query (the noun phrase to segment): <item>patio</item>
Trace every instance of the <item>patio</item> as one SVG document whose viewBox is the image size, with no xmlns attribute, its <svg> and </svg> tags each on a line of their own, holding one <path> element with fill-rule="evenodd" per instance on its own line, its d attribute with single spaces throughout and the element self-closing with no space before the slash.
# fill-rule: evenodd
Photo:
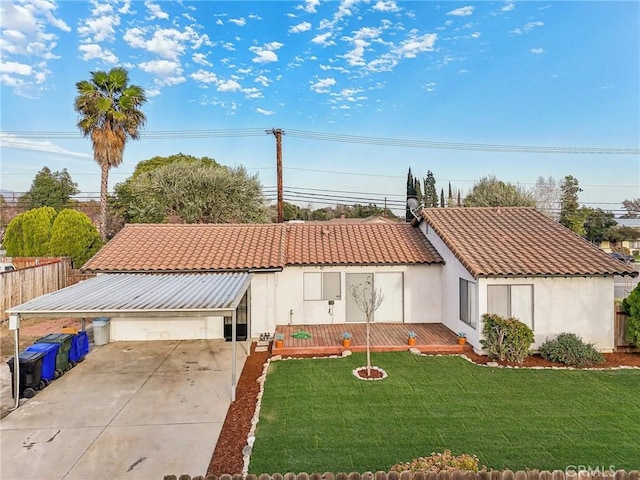
<svg viewBox="0 0 640 480">
<path fill-rule="evenodd" d="M 276 333 L 284 334 L 284 347 L 278 348 L 272 347 L 272 354 L 285 356 L 294 355 L 330 355 L 339 354 L 343 351 L 361 352 L 366 350 L 366 323 L 350 323 L 348 324 L 301 325 L 281 325 L 276 327 Z M 378 352 L 404 351 L 415 347 L 423 353 L 460 353 L 473 350 L 470 345 L 458 345 L 457 340 L 457 335 L 440 323 L 428 324 L 387 323 L 383 324 L 371 324 L 371 351 Z M 352 334 L 351 347 L 343 347 L 341 343 L 341 334 L 346 331 Z M 410 329 L 417 333 L 417 341 L 415 346 L 411 347 L 407 344 L 407 334 Z M 306 339 L 300 339 L 292 336 L 295 332 L 309 332 L 312 338 Z"/>
</svg>

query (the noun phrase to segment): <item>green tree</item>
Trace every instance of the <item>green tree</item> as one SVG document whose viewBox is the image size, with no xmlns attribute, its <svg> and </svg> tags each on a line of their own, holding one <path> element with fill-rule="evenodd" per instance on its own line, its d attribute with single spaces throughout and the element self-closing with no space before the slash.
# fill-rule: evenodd
<svg viewBox="0 0 640 480">
<path fill-rule="evenodd" d="M 55 209 L 51 207 L 41 207 L 39 208 L 30 210 L 18 215 L 11 221 L 7 227 L 5 235 L 4 244 L 8 256 L 42 257 L 48 255 L 48 250 L 51 233 L 51 227 L 54 219 L 57 213 Z"/>
<path fill-rule="evenodd" d="M 559 218 L 559 223 L 568 228 L 580 236 L 584 235 L 584 222 L 586 219 L 585 211 L 580 211 L 578 200 L 578 193 L 582 191 L 580 187 L 577 179 L 570 175 L 565 176 L 560 188 L 561 192 L 561 208 Z"/>
<path fill-rule="evenodd" d="M 51 233 L 48 252 L 48 255 L 57 256 L 65 256 L 70 257 L 75 268 L 79 268 L 100 249 L 103 244 L 97 229 L 86 215 L 80 212 L 69 209 L 64 209 L 57 214 L 51 228 Z"/>
<path fill-rule="evenodd" d="M 51 207 L 42 207 L 37 209 L 33 209 L 18 215 L 7 226 L 4 245 L 9 256 L 41 257 L 46 256 L 70 256 L 76 267 L 82 266 L 102 245 L 102 241 L 96 228 L 85 214 L 71 209 L 62 209 L 59 213 Z"/>
<path fill-rule="evenodd" d="M 102 238 L 106 238 L 107 228 L 107 198 L 109 169 L 120 165 L 123 159 L 124 148 L 127 140 L 139 138 L 140 130 L 146 122 L 146 118 L 140 107 L 146 102 L 145 92 L 141 87 L 129 84 L 128 70 L 117 66 L 108 72 L 101 71 L 91 72 L 91 80 L 82 80 L 76 83 L 77 95 L 73 106 L 80 116 L 77 125 L 84 135 L 91 137 L 95 160 L 101 168 L 101 190 L 100 233 Z"/>
<path fill-rule="evenodd" d="M 440 195 L 440 207 L 443 208 L 445 207 L 445 201 L 444 190 L 442 187 Z"/>
<path fill-rule="evenodd" d="M 79 193 L 76 182 L 75 184 L 66 168 L 61 171 L 52 172 L 49 168 L 45 166 L 36 175 L 29 190 L 20 198 L 20 205 L 28 210 L 45 206 L 50 206 L 57 210 L 68 207 L 72 196 Z"/>
<path fill-rule="evenodd" d="M 434 207 L 438 207 L 439 202 L 438 195 L 436 188 L 436 183 L 435 178 L 432 172 L 428 169 L 427 175 L 424 181 L 423 203 L 426 208 Z"/>
<path fill-rule="evenodd" d="M 595 243 L 599 243 L 603 240 L 608 238 L 611 228 L 617 225 L 614 214 L 610 212 L 606 212 L 601 209 L 597 209 L 585 208 L 585 212 L 586 216 L 584 226 L 585 232 L 584 236 L 588 240 Z"/>
<path fill-rule="evenodd" d="M 144 223 L 166 222 L 170 217 L 178 217 L 183 223 L 226 223 L 230 222 L 249 223 L 266 223 L 269 219 L 269 213 L 266 207 L 257 175 L 249 175 L 243 167 L 232 168 L 213 166 L 203 164 L 195 165 L 189 162 L 176 162 L 139 175 L 131 184 L 131 202 L 128 206 L 130 216 Z"/>
<path fill-rule="evenodd" d="M 483 177 L 477 182 L 474 185 L 471 192 L 464 198 L 464 207 L 481 207 L 516 206 L 535 207 L 535 202 L 530 193 L 521 187 L 499 180 L 494 175 Z"/>
</svg>

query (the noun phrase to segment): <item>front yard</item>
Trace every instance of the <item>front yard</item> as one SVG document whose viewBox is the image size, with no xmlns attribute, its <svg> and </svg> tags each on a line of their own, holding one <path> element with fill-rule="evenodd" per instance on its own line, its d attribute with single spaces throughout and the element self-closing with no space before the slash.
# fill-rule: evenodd
<svg viewBox="0 0 640 480">
<path fill-rule="evenodd" d="M 386 471 L 394 464 L 449 449 L 456 455 L 466 453 L 478 455 L 481 464 L 494 469 L 561 469 L 580 465 L 628 470 L 639 469 L 638 440 L 640 436 L 640 370 L 605 371 L 502 369 L 477 366 L 457 356 L 425 357 L 400 352 L 372 354 L 372 362 L 389 372 L 386 380 L 369 382 L 356 379 L 350 371 L 365 364 L 364 354 L 357 354 L 345 359 L 310 359 L 273 362 L 267 378 L 250 466 L 250 473 Z"/>
</svg>

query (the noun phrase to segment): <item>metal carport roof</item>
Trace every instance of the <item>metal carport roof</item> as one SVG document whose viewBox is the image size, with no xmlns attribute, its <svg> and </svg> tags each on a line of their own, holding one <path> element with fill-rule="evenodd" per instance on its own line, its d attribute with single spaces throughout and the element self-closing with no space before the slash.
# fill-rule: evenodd
<svg viewBox="0 0 640 480">
<path fill-rule="evenodd" d="M 20 317 L 63 317 L 67 316 L 88 318 L 106 316 L 112 317 L 123 316 L 185 316 L 223 315 L 232 317 L 232 366 L 231 378 L 232 400 L 235 400 L 236 378 L 236 309 L 250 285 L 254 273 L 242 272 L 226 273 L 172 274 L 103 274 L 57 291 L 41 296 L 7 310 L 10 315 L 9 328 L 15 331 L 15 358 L 18 358 Z M 14 390 L 18 392 L 19 362 L 15 362 L 14 375 Z M 19 396 L 16 395 L 14 410 L 19 404 Z"/>
<path fill-rule="evenodd" d="M 104 274 L 65 288 L 36 298 L 7 310 L 9 314 L 32 317 L 74 316 L 78 317 L 123 316 L 201 316 L 207 314 L 234 312 L 251 282 L 253 274 L 245 272 L 227 273 L 177 274 Z"/>
</svg>

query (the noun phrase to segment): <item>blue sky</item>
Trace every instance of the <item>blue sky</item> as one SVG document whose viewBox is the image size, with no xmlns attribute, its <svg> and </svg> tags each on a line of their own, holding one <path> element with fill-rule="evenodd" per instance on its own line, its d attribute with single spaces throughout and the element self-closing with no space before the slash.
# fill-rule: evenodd
<svg viewBox="0 0 640 480">
<path fill-rule="evenodd" d="M 267 194 L 273 193 L 276 184 L 275 141 L 265 130 L 283 128 L 284 198 L 323 207 L 321 196 L 345 197 L 345 203 L 387 202 L 395 207 L 403 203 L 407 168 L 420 177 L 433 170 L 439 189 L 451 184 L 466 193 L 481 176 L 494 175 L 503 180 L 531 187 L 539 176 L 561 179 L 572 174 L 583 188 L 579 200 L 586 205 L 619 211 L 623 199 L 640 197 L 640 2 L 520 1 L 489 2 L 361 0 L 323 1 L 99 1 L 1 0 L 1 189 L 26 192 L 36 172 L 46 165 L 53 170 L 67 168 L 85 195 L 99 191 L 99 167 L 93 162 L 90 141 L 79 134 L 73 109 L 76 81 L 89 78 L 89 72 L 123 65 L 129 69 L 131 82 L 144 87 L 150 99 L 144 108 L 148 121 L 141 140 L 127 144 L 123 165 L 110 172 L 110 188 L 130 175 L 137 162 L 154 156 L 181 153 L 211 157 L 226 165 L 242 165 L 259 176 Z M 527 152 L 493 150 L 481 145 L 535 146 Z M 605 153 L 583 153 L 590 148 L 604 149 Z M 557 153 L 576 146 L 579 153 Z M 196 138 L 194 131 L 213 132 Z"/>
</svg>

